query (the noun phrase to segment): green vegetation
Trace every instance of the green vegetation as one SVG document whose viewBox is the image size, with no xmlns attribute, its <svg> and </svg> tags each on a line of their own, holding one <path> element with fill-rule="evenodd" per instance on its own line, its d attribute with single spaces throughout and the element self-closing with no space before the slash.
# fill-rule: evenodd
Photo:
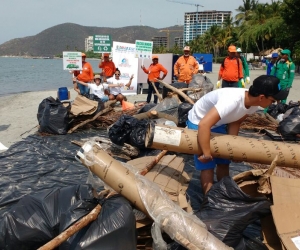
<svg viewBox="0 0 300 250">
<path fill-rule="evenodd" d="M 256 0 L 243 0 L 243 4 L 237 8 L 238 14 L 233 18 L 228 18 L 224 21 L 222 26 L 214 25 L 202 35 L 191 41 L 187 44 L 191 47 L 192 52 L 205 53 L 213 53 L 216 62 L 221 60 L 217 59 L 227 55 L 227 47 L 232 44 L 242 48 L 242 51 L 252 53 L 259 53 L 269 49 L 284 48 L 288 48 L 292 51 L 294 60 L 300 64 L 300 30 L 298 26 L 300 22 L 300 9 L 299 0 L 272 0 L 271 3 L 261 3 Z M 163 53 L 170 52 L 174 53 L 175 47 L 168 50 L 160 48 L 155 48 L 154 53 Z"/>
</svg>

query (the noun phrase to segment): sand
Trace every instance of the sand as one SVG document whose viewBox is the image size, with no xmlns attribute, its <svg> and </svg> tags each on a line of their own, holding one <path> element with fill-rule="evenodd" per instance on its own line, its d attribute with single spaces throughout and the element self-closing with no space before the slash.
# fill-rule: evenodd
<svg viewBox="0 0 300 250">
<path fill-rule="evenodd" d="M 50 96 L 56 98 L 57 94 L 57 90 L 53 90 L 51 91 L 28 92 L 8 96 L 0 97 L 0 150 L 2 145 L 9 147 L 16 142 L 21 140 L 29 135 L 37 132 L 38 126 L 37 115 L 38 107 L 42 100 Z M 288 98 L 288 102 L 291 100 L 296 101 L 300 100 L 300 75 L 297 74 L 293 83 L 293 87 Z M 216 64 L 213 67 L 213 73 L 206 74 L 215 85 L 217 83 L 218 71 L 220 65 Z M 133 96 L 129 96 L 128 101 L 133 103 L 136 101 L 146 101 L 146 93 Z M 250 75 L 251 81 L 260 75 L 265 74 L 265 71 L 261 70 L 251 70 Z M 71 99 L 73 101 L 77 94 L 70 85 Z"/>
</svg>

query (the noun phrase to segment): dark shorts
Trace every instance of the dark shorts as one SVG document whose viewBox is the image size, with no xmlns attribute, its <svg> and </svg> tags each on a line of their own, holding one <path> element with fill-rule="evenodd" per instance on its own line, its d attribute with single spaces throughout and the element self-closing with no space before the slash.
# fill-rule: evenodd
<svg viewBox="0 0 300 250">
<path fill-rule="evenodd" d="M 213 158 L 213 160 L 207 163 L 203 163 L 198 160 L 199 155 L 194 155 L 195 168 L 198 170 L 202 170 L 213 169 L 215 168 L 217 164 L 224 164 L 229 165 L 231 161 L 226 159 L 218 158 Z M 226 127 L 226 125 L 221 125 L 221 126 L 211 129 L 211 132 L 223 134 L 227 134 Z M 189 129 L 198 130 L 198 125 L 196 125 L 192 123 L 188 120 L 187 123 L 187 125 Z"/>
<path fill-rule="evenodd" d="M 231 81 L 227 81 L 223 79 L 222 82 L 222 88 L 231 87 L 239 88 L 238 87 L 238 81 L 236 82 Z"/>
</svg>

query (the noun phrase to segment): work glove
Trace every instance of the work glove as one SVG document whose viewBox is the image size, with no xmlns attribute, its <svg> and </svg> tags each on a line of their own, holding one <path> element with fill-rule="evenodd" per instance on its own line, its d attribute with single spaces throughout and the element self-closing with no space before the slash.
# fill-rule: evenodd
<svg viewBox="0 0 300 250">
<path fill-rule="evenodd" d="M 245 84 L 244 79 L 241 79 L 241 82 L 242 88 L 245 88 Z"/>
<path fill-rule="evenodd" d="M 248 77 L 250 76 L 246 77 L 246 84 L 250 84 L 250 77 Z"/>
<path fill-rule="evenodd" d="M 220 88 L 221 86 L 221 81 L 217 81 L 217 88 Z"/>
</svg>

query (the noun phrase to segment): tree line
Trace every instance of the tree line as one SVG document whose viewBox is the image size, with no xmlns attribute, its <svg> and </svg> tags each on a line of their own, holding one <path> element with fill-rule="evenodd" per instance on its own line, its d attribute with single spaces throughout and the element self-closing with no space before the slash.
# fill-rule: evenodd
<svg viewBox="0 0 300 250">
<path fill-rule="evenodd" d="M 256 53 L 260 53 L 268 49 L 277 48 L 288 48 L 292 51 L 294 60 L 298 65 L 300 62 L 300 29 L 297 27 L 300 22 L 300 7 L 299 0 L 280 0 L 276 1 L 272 0 L 271 3 L 261 3 L 257 0 L 243 0 L 243 4 L 236 9 L 237 13 L 235 17 L 229 17 L 225 19 L 222 25 L 213 25 L 202 35 L 197 36 L 194 40 L 190 41 L 186 44 L 191 47 L 192 52 L 205 53 L 209 53 L 213 54 L 215 59 L 218 57 L 227 55 L 227 47 L 232 44 L 238 47 L 241 47 L 243 52 Z M 162 47 L 158 48 L 154 48 L 154 53 L 183 53 L 176 45 L 169 50 Z"/>
</svg>

